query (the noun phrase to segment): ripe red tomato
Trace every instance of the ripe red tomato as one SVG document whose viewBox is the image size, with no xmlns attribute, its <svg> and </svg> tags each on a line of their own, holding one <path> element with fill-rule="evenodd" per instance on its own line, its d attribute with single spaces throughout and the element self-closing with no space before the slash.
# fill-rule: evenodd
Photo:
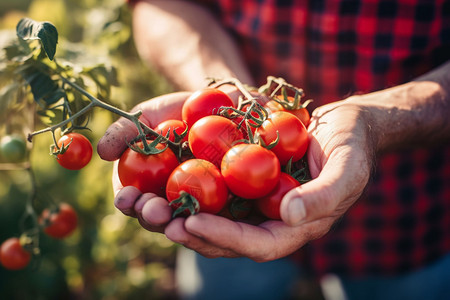
<svg viewBox="0 0 450 300">
<path fill-rule="evenodd" d="M 231 148 L 224 156 L 221 165 L 221 171 L 227 185 L 232 193 L 240 197 L 247 199 L 255 199 L 263 196 L 270 192 L 275 186 L 279 180 L 281 169 L 279 161 L 274 153 L 256 144 L 238 144 Z"/>
<path fill-rule="evenodd" d="M 293 162 L 297 161 L 305 155 L 308 147 L 308 133 L 305 127 L 301 121 L 293 115 L 283 111 L 279 111 L 270 114 L 269 117 L 256 131 L 267 146 L 269 144 L 277 139 L 277 132 L 279 136 L 278 144 L 271 149 L 276 155 L 282 165 L 286 165 L 291 157 Z"/>
<path fill-rule="evenodd" d="M 220 90 L 212 88 L 207 88 L 196 91 L 184 102 L 182 109 L 182 119 L 187 122 L 189 129 L 198 120 L 203 117 L 216 114 L 221 106 L 230 107 L 235 107 L 233 102 L 231 98 L 226 94 Z"/>
<path fill-rule="evenodd" d="M 76 212 L 70 204 L 64 203 L 60 203 L 57 211 L 52 211 L 49 209 L 44 209 L 41 215 L 40 219 L 40 223 L 45 226 L 43 231 L 48 235 L 54 238 L 61 239 L 66 237 L 73 233 L 77 226 L 78 222 L 78 217 Z"/>
<path fill-rule="evenodd" d="M 282 172 L 279 180 L 277 184 L 273 190 L 268 194 L 262 197 L 255 200 L 256 207 L 262 214 L 271 219 L 277 220 L 281 220 L 280 211 L 280 207 L 281 201 L 283 197 L 287 192 L 296 187 L 300 185 L 298 181 L 288 174 L 283 172 Z"/>
<path fill-rule="evenodd" d="M 233 145 L 236 141 L 244 139 L 242 131 L 238 129 L 238 125 L 232 121 L 224 117 L 215 115 L 210 115 L 205 117 L 204 117 L 194 123 L 190 130 L 188 139 L 190 148 L 193 155 L 197 158 L 208 160 L 219 167 L 223 156 Z"/>
<path fill-rule="evenodd" d="M 273 100 L 269 100 L 264 106 L 272 112 L 281 111 L 285 111 L 290 113 L 294 115 L 299 119 L 300 119 L 305 126 L 306 127 L 309 125 L 310 121 L 310 114 L 306 108 L 307 107 L 302 107 L 291 109 L 284 108 L 282 105 L 277 102 Z M 292 97 L 288 97 L 288 99 L 292 102 L 294 101 Z"/>
<path fill-rule="evenodd" d="M 179 165 L 172 173 L 167 181 L 166 192 L 167 200 L 171 203 L 180 197 L 183 191 L 195 198 L 198 203 L 197 210 L 194 203 L 177 203 L 173 206 L 174 210 L 180 207 L 184 204 L 186 208 L 181 211 L 185 214 L 190 214 L 198 212 L 205 212 L 215 214 L 221 211 L 227 202 L 228 192 L 225 182 L 218 168 L 212 163 L 202 159 L 190 159 Z M 193 207 L 194 211 L 189 211 L 188 206 Z"/>
<path fill-rule="evenodd" d="M 166 136 L 168 131 L 170 130 L 169 139 L 170 141 L 175 142 L 175 138 L 174 131 L 179 135 L 183 134 L 186 131 L 187 127 L 186 123 L 180 120 L 173 119 L 169 119 L 158 124 L 154 129 L 157 132 L 164 136 Z M 182 142 L 187 141 L 188 137 L 187 133 L 184 138 L 180 141 Z"/>
<path fill-rule="evenodd" d="M 31 253 L 25 250 L 21 244 L 20 239 L 16 237 L 12 237 L 4 241 L 0 247 L 0 262 L 6 269 L 13 270 L 19 270 L 25 268 L 29 263 L 31 259 Z"/>
<path fill-rule="evenodd" d="M 93 151 L 92 146 L 90 142 L 86 137 L 81 134 L 72 132 L 65 135 L 61 137 L 58 141 L 58 147 L 68 147 L 64 153 L 57 155 L 57 160 L 60 165 L 65 168 L 71 170 L 78 170 L 82 168 L 87 165 L 90 161 L 92 156 Z"/>
<path fill-rule="evenodd" d="M 119 160 L 118 167 L 118 175 L 121 182 L 124 186 L 134 186 L 139 189 L 142 193 L 154 193 L 160 196 L 164 196 L 166 183 L 171 173 L 179 164 L 178 159 L 171 149 L 167 148 L 162 152 L 158 154 L 154 154 L 146 155 L 135 151 L 130 148 L 124 151 L 124 152 Z M 156 149 L 162 149 L 166 146 L 162 144 L 157 144 Z M 136 146 L 143 148 L 142 142 L 138 142 Z"/>
</svg>

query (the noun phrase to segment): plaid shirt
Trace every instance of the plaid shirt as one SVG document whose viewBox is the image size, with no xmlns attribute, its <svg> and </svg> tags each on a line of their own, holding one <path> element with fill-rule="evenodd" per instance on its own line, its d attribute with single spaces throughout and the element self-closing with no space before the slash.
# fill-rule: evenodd
<svg viewBox="0 0 450 300">
<path fill-rule="evenodd" d="M 198 1 L 209 5 L 224 25 L 236 38 L 258 84 L 264 83 L 267 75 L 282 77 L 292 84 L 303 88 L 309 98 L 315 99 L 311 108 L 358 93 L 365 93 L 404 83 L 450 59 L 450 1 L 406 0 L 353 0 L 335 1 L 313 0 L 271 0 L 224 0 L 212 1 Z M 323 238 L 311 242 L 304 248 L 307 262 L 318 275 L 330 272 L 349 276 L 397 274 L 413 270 L 434 261 L 450 251 L 450 144 L 433 149 L 422 149 L 399 153 L 391 153 L 380 158 L 376 173 L 370 181 L 367 192 Z"/>
<path fill-rule="evenodd" d="M 209 6 L 223 24 L 235 37 L 258 84 L 264 83 L 268 75 L 283 77 L 289 82 L 304 89 L 308 98 L 314 99 L 311 108 L 358 93 L 365 93 L 404 83 L 450 59 L 450 1 L 406 0 L 345 0 L 341 1 L 305 0 L 199 0 L 195 1 Z M 355 203 L 327 235 L 310 243 L 302 249 L 302 257 L 318 275 L 331 272 L 343 275 L 376 275 L 397 274 L 413 270 L 434 261 L 450 251 L 450 142 L 447 146 L 387 154 L 379 159 L 377 171 L 369 183 L 367 193 Z"/>
</svg>

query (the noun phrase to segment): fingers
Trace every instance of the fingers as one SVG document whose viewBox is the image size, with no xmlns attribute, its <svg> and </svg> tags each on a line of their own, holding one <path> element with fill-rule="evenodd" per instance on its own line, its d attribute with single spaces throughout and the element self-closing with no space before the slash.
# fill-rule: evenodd
<svg viewBox="0 0 450 300">
<path fill-rule="evenodd" d="M 123 188 L 118 192 L 114 202 L 115 206 L 124 214 L 128 216 L 137 218 L 140 224 L 146 229 L 153 232 L 163 232 L 166 225 L 171 220 L 172 210 L 168 204 L 167 200 L 152 193 L 146 193 L 142 194 L 136 187 L 128 186 Z"/>
<path fill-rule="evenodd" d="M 129 186 L 122 188 L 117 194 L 114 200 L 114 204 L 116 208 L 122 212 L 124 214 L 128 216 L 135 217 L 137 216 L 135 210 L 134 211 L 134 206 L 137 201 L 142 194 L 138 189 L 132 186 Z"/>
<path fill-rule="evenodd" d="M 169 223 L 164 232 L 167 238 L 174 242 L 182 245 L 197 252 L 202 255 L 208 258 L 227 257 L 236 257 L 238 256 L 234 251 L 216 246 L 212 244 L 203 238 L 194 234 L 193 234 L 186 230 L 185 225 L 186 222 L 190 217 L 188 219 L 182 218 L 176 218 L 171 222 Z M 213 224 L 208 224 L 209 227 Z"/>
<path fill-rule="evenodd" d="M 288 192 L 283 198 L 280 208 L 281 219 L 287 224 L 291 226 L 296 226 L 326 217 L 337 219 L 356 201 L 363 191 L 368 181 L 370 171 L 362 156 L 345 149 L 340 149 L 339 156 L 332 155 L 321 172 L 318 177 Z M 349 177 L 347 174 L 353 174 Z M 348 151 L 348 155 L 344 154 Z"/>
<path fill-rule="evenodd" d="M 281 221 L 268 221 L 263 223 L 258 226 L 232 221 L 225 218 L 205 213 L 201 213 L 184 219 L 180 217 L 172 221 L 167 227 L 165 231 L 166 236 L 174 242 L 179 243 L 207 257 L 247 257 L 258 262 L 265 262 L 284 257 L 292 253 L 309 241 L 320 237 L 328 231 L 333 223 L 331 219 L 327 218 L 300 226 L 294 227 L 289 226 Z"/>
<path fill-rule="evenodd" d="M 276 237 L 268 230 L 264 228 L 243 223 L 235 222 L 225 218 L 205 213 L 200 213 L 189 217 L 182 223 L 181 219 L 177 220 L 176 225 L 174 220 L 167 228 L 165 232 L 167 237 L 173 241 L 184 245 L 184 246 L 194 250 L 207 257 L 230 257 L 245 256 L 258 261 L 265 261 L 274 259 L 278 252 L 273 249 L 273 245 L 282 246 L 276 243 Z"/>
<path fill-rule="evenodd" d="M 168 204 L 167 200 L 156 195 L 152 193 L 145 193 L 137 200 L 134 206 L 135 211 L 139 222 L 143 228 L 150 231 L 163 233 L 165 228 L 166 224 L 170 222 L 171 216 L 172 211 Z"/>
<path fill-rule="evenodd" d="M 268 231 L 264 228 L 239 222 L 235 222 L 225 218 L 207 214 L 198 214 L 187 219 L 185 226 L 187 231 L 205 240 L 210 244 L 221 249 L 225 249 L 229 253 L 239 254 L 239 256 L 245 256 L 258 261 L 262 261 L 262 258 L 272 260 L 271 254 L 275 254 L 271 250 L 276 238 Z"/>
<path fill-rule="evenodd" d="M 171 221 L 172 215 L 172 209 L 169 205 L 167 200 L 161 197 L 155 195 L 145 203 L 142 208 L 141 213 L 143 220 L 150 224 L 157 225 L 164 225 Z"/>
</svg>

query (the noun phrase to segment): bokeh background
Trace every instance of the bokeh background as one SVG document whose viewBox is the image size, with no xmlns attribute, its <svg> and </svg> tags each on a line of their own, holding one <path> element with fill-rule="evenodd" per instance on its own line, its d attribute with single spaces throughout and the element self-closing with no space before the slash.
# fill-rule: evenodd
<svg viewBox="0 0 450 300">
<path fill-rule="evenodd" d="M 51 134 L 41 134 L 34 139 L 31 148 L 31 163 L 38 183 L 38 196 L 35 206 L 37 213 L 52 202 L 69 202 L 79 214 L 79 227 L 73 235 L 64 240 L 54 240 L 41 233 L 39 241 L 42 256 L 22 271 L 9 271 L 0 266 L 0 299 L 176 299 L 174 272 L 176 246 L 160 234 L 151 234 L 140 227 L 135 219 L 124 216 L 114 208 L 111 181 L 112 162 L 102 161 L 95 152 L 90 165 L 79 171 L 64 170 L 49 154 L 49 146 L 52 142 Z M 0 0 L 0 30 L 15 32 L 16 23 L 24 16 L 39 21 L 50 21 L 57 27 L 61 44 L 74 43 L 70 46 L 83 48 L 87 60 L 97 57 L 108 60 L 117 70 L 118 86 L 112 88 L 110 101 L 116 106 L 128 110 L 140 101 L 171 91 L 171 86 L 150 67 L 142 65 L 134 48 L 130 26 L 131 18 L 130 12 L 124 0 Z M 21 232 L 20 223 L 31 188 L 30 179 L 27 172 L 19 168 L 6 170 L 0 166 L 0 243 L 12 236 L 19 236 Z M 107 111 L 95 110 L 89 124 L 90 132 L 83 131 L 95 146 L 107 127 L 117 118 Z M 27 123 L 27 119 L 20 115 L 16 115 L 20 122 Z M 35 129 L 42 128 L 43 124 L 37 123 Z M 0 133 L 2 126 L 4 122 L 0 119 Z"/>
</svg>

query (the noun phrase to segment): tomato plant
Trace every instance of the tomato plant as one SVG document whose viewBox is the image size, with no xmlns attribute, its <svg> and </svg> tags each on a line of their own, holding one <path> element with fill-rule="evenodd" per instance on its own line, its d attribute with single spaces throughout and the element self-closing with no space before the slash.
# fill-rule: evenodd
<svg viewBox="0 0 450 300">
<path fill-rule="evenodd" d="M 227 202 L 228 192 L 225 182 L 218 168 L 210 162 L 202 159 L 191 159 L 184 162 L 174 169 L 167 182 L 166 191 L 166 195 L 167 199 L 175 211 L 174 215 L 184 214 L 185 215 L 194 214 L 198 212 L 205 212 L 215 214 L 221 211 Z"/>
<path fill-rule="evenodd" d="M 175 142 L 176 134 L 175 136 L 174 132 L 181 138 L 181 142 L 187 141 L 187 127 L 186 123 L 180 120 L 173 119 L 169 119 L 158 124 L 154 129 L 156 132 L 164 136 L 166 136 L 169 131 L 170 131 L 169 136 L 169 140 L 173 142 Z M 184 134 L 182 138 L 180 137 Z"/>
<path fill-rule="evenodd" d="M 170 174 L 179 164 L 177 157 L 171 149 L 167 148 L 163 151 L 157 154 L 151 154 L 147 155 L 128 148 L 124 152 L 120 158 L 118 164 L 118 175 L 121 182 L 124 186 L 134 186 L 140 190 L 143 193 L 151 192 L 161 196 L 165 196 L 165 186 Z M 159 143 L 155 147 L 160 150 L 167 147 L 163 144 Z M 142 142 L 138 142 L 135 146 L 143 148 Z"/>
<path fill-rule="evenodd" d="M 288 174 L 283 172 L 282 172 L 279 180 L 274 189 L 268 194 L 262 197 L 255 200 L 255 204 L 257 209 L 265 216 L 271 219 L 277 220 L 281 219 L 280 212 L 280 207 L 281 201 L 283 197 L 287 192 L 296 187 L 300 185 L 298 181 Z"/>
<path fill-rule="evenodd" d="M 78 223 L 78 216 L 76 212 L 70 204 L 66 203 L 60 203 L 56 210 L 46 209 L 43 210 L 40 217 L 40 223 L 44 228 L 44 232 L 48 235 L 54 238 L 61 239 L 71 235 L 76 228 Z"/>
<path fill-rule="evenodd" d="M 227 151 L 223 158 L 221 165 L 221 171 L 227 185 L 232 193 L 240 197 L 247 199 L 253 199 L 261 197 L 270 192 L 275 186 L 279 180 L 281 169 L 279 161 L 274 153 L 261 146 L 254 144 L 237 144 Z"/>
<path fill-rule="evenodd" d="M 29 263 L 31 259 L 31 253 L 24 249 L 21 243 L 19 238 L 13 237 L 4 241 L 0 247 L 0 262 L 6 269 L 13 270 L 19 270 L 25 268 Z"/>
<path fill-rule="evenodd" d="M 195 92 L 187 99 L 183 105 L 182 110 L 182 118 L 187 124 L 190 129 L 194 123 L 201 118 L 210 115 L 217 114 L 219 108 L 223 106 L 228 107 L 234 107 L 234 103 L 230 97 L 219 89 L 211 88 L 205 88 Z"/>
<path fill-rule="evenodd" d="M 188 140 L 191 151 L 195 157 L 207 160 L 219 167 L 223 156 L 236 142 L 243 139 L 243 134 L 236 123 L 224 117 L 215 115 L 210 115 L 200 119 L 190 128 Z"/>
<path fill-rule="evenodd" d="M 262 123 L 262 125 L 256 131 L 266 145 L 278 140 L 276 145 L 271 149 L 276 155 L 282 165 L 286 165 L 292 157 L 292 162 L 299 161 L 305 154 L 308 147 L 308 133 L 305 127 L 301 121 L 293 115 L 283 111 L 279 111 L 270 114 L 268 119 Z"/>
<path fill-rule="evenodd" d="M 0 154 L 6 162 L 15 163 L 23 161 L 25 157 L 26 153 L 26 144 L 25 140 L 21 137 L 17 135 L 7 135 L 1 138 L 0 145 Z"/>
<path fill-rule="evenodd" d="M 77 170 L 81 169 L 87 165 L 90 161 L 92 157 L 93 150 L 92 146 L 90 142 L 84 135 L 77 133 L 72 132 L 62 136 L 58 141 L 57 145 L 60 149 L 57 155 L 57 160 L 60 165 L 65 168 L 71 170 Z"/>
</svg>

